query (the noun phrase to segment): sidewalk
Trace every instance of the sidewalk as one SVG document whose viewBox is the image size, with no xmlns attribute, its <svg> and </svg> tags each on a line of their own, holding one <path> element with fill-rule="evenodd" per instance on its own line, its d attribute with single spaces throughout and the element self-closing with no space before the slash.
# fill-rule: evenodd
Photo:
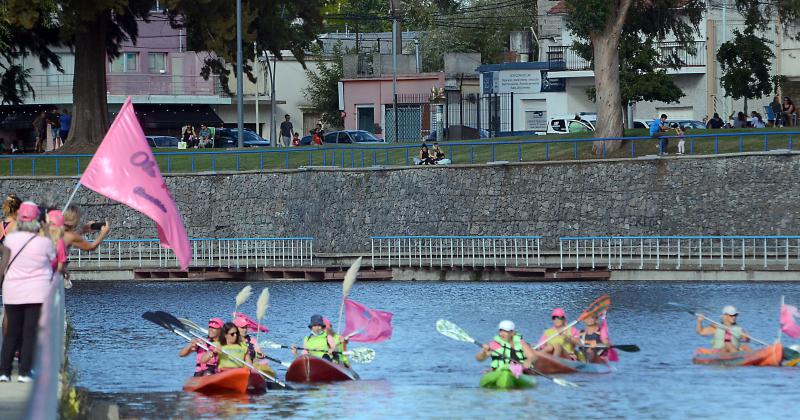
<svg viewBox="0 0 800 420">
<path fill-rule="evenodd" d="M 23 419 L 25 414 L 26 406 L 33 388 L 33 383 L 20 383 L 16 381 L 17 377 L 16 372 L 12 372 L 11 382 L 5 383 L 0 383 L 0 411 L 4 420 L 12 420 Z M 2 345 L 2 336 L 0 333 L 0 345 Z M 0 308 L 0 313 L 3 311 Z"/>
</svg>

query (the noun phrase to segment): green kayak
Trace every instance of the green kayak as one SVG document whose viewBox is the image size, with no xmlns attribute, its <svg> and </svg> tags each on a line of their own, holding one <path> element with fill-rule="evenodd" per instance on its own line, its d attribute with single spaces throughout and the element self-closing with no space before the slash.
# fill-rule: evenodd
<svg viewBox="0 0 800 420">
<path fill-rule="evenodd" d="M 536 380 L 530 376 L 524 375 L 519 377 L 515 377 L 510 370 L 506 369 L 497 370 L 488 372 L 481 377 L 480 386 L 485 388 L 502 389 L 519 389 L 532 388 L 536 386 Z"/>
</svg>

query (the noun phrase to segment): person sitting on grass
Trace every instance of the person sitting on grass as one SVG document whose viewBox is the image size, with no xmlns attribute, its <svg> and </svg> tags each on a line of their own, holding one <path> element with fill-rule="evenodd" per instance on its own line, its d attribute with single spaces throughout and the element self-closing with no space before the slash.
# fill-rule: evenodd
<svg viewBox="0 0 800 420">
<path fill-rule="evenodd" d="M 418 165 L 434 165 L 436 162 L 434 158 L 432 157 L 427 145 L 424 142 L 421 146 L 419 153 L 419 161 Z"/>
</svg>

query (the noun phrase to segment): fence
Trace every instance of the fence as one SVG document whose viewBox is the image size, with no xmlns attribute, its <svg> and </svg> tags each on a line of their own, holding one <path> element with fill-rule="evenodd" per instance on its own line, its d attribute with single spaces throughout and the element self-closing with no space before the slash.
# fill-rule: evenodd
<svg viewBox="0 0 800 420">
<path fill-rule="evenodd" d="M 378 265 L 417 267 L 461 268 L 474 267 L 522 266 L 539 265 L 541 260 L 540 253 L 540 236 L 371 236 L 371 264 L 373 268 Z"/>
<path fill-rule="evenodd" d="M 290 237 L 288 238 L 200 238 L 190 239 L 193 258 L 192 267 L 257 268 L 269 267 L 306 266 L 313 266 L 313 237 Z M 108 267 L 130 268 L 141 267 L 179 267 L 177 260 L 172 251 L 162 247 L 156 239 L 105 240 L 102 246 L 91 252 L 86 252 L 73 248 L 70 253 L 71 266 L 95 268 Z"/>
<path fill-rule="evenodd" d="M 800 269 L 800 236 L 601 236 L 597 237 L 560 237 L 560 265 L 562 269 L 572 267 L 576 268 L 587 267 L 594 268 L 599 265 L 620 269 L 624 268 L 652 269 L 656 270 L 690 268 L 700 269 L 704 268 L 713 269 L 737 268 L 741 270 L 763 268 L 790 270 L 790 265 Z"/>
<path fill-rule="evenodd" d="M 695 50 L 692 54 L 680 42 L 661 42 L 656 44 L 656 49 L 659 55 L 657 59 L 662 67 L 667 67 L 667 63 L 671 62 L 675 59 L 679 60 L 683 63 L 683 67 L 700 67 L 706 65 L 706 41 L 696 41 L 692 44 Z M 578 55 L 576 51 L 570 46 L 549 46 L 547 53 L 548 69 L 554 71 L 578 71 L 593 70 L 591 62 Z"/>
<path fill-rule="evenodd" d="M 478 94 L 474 93 L 464 94 L 459 91 L 446 91 L 444 106 L 443 125 L 445 129 L 444 137 L 448 140 L 458 140 L 497 137 L 505 133 L 513 133 L 517 131 L 525 131 L 524 125 L 521 121 L 514 122 L 514 93 Z"/>
<path fill-rule="evenodd" d="M 244 150 L 203 152 L 165 152 L 153 153 L 162 173 L 186 173 L 275 169 L 289 169 L 316 166 L 362 168 L 375 166 L 410 165 L 419 152 L 419 143 L 386 145 L 337 145 L 273 149 L 269 148 Z M 502 160 L 512 162 L 651 157 L 660 152 L 657 141 L 649 137 L 606 138 L 597 151 L 593 151 L 593 145 L 598 139 L 589 138 L 573 139 L 539 139 L 496 141 L 448 142 L 440 144 L 453 164 L 476 164 Z M 726 133 L 721 129 L 712 134 L 687 135 L 681 138 L 661 137 L 672 141 L 673 149 L 677 140 L 684 140 L 687 155 L 728 153 L 754 151 L 784 151 L 794 149 L 796 137 L 800 131 L 758 131 Z M 0 176 L 80 175 L 93 155 L 0 155 Z M 606 144 L 618 142 L 621 146 L 612 153 Z"/>
</svg>

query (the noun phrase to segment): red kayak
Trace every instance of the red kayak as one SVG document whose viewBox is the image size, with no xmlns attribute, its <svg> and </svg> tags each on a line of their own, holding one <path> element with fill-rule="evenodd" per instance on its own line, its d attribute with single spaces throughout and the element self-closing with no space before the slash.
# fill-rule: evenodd
<svg viewBox="0 0 800 420">
<path fill-rule="evenodd" d="M 228 369 L 218 373 L 211 375 L 190 378 L 185 384 L 183 388 L 184 391 L 196 392 L 206 394 L 231 394 L 262 393 L 266 390 L 267 384 L 264 378 L 259 374 L 253 373 L 252 375 L 248 368 L 236 368 L 234 369 Z"/>
<path fill-rule="evenodd" d="M 780 366 L 783 356 L 783 348 L 780 342 L 757 350 L 736 352 L 722 352 L 715 350 L 702 348 L 697 350 L 693 359 L 693 363 L 698 364 L 703 364 L 729 366 Z"/>
<path fill-rule="evenodd" d="M 304 355 L 293 361 L 286 373 L 286 381 L 294 382 L 307 383 L 335 382 L 342 381 L 355 380 L 359 379 L 358 375 L 351 369 L 339 365 L 331 362 L 325 359 L 308 355 Z"/>
<path fill-rule="evenodd" d="M 535 352 L 537 358 L 533 368 L 539 372 L 545 374 L 591 373 L 595 374 L 604 373 L 608 373 L 613 370 L 603 359 L 599 358 L 591 363 L 587 363 L 574 360 L 557 357 L 539 352 Z"/>
</svg>

